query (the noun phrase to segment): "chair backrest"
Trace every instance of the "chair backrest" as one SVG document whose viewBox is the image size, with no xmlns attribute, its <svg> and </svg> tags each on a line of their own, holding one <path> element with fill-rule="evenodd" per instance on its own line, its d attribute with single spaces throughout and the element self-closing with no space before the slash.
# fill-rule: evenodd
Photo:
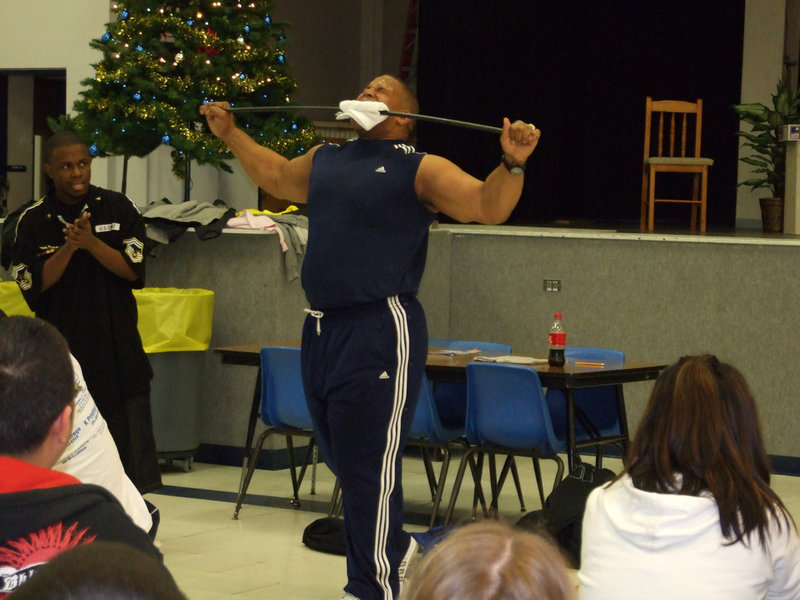
<svg viewBox="0 0 800 600">
<path fill-rule="evenodd" d="M 467 365 L 467 402 L 466 435 L 471 442 L 481 444 L 495 444 L 513 448 L 534 448 L 543 454 L 553 454 L 564 449 L 564 444 L 556 439 L 545 400 L 543 388 L 537 372 L 530 367 L 497 363 L 475 363 Z"/>
<path fill-rule="evenodd" d="M 435 382 L 433 388 L 433 398 L 443 426 L 449 430 L 460 430 L 463 434 L 466 414 L 466 402 L 467 392 L 465 383 L 444 381 L 446 382 Z M 460 340 L 441 338 L 430 338 L 429 347 L 443 348 L 464 351 L 476 348 L 482 352 L 504 355 L 512 353 L 511 345 L 502 343 L 470 340 Z"/>
<path fill-rule="evenodd" d="M 654 157 L 691 158 L 701 157 L 702 114 L 702 99 L 698 99 L 694 102 L 675 100 L 657 100 L 647 97 L 646 102 L 644 151 L 644 160 Z"/>
<path fill-rule="evenodd" d="M 567 346 L 565 349 L 565 358 L 569 359 L 578 360 L 584 359 L 592 361 L 624 362 L 625 358 L 624 352 L 612 349 L 593 347 L 573 347 Z"/>
<path fill-rule="evenodd" d="M 573 392 L 575 400 L 595 427 L 601 430 L 618 427 L 617 386 L 600 386 L 588 388 L 578 389 Z M 565 357 L 570 361 L 578 361 L 583 359 L 589 361 L 618 362 L 624 362 L 625 358 L 624 352 L 612 349 L 593 347 L 569 347 L 565 347 Z M 554 429 L 560 433 L 566 431 L 566 409 L 563 392 L 559 390 L 548 390 L 546 396 L 549 407 Z"/>
<path fill-rule="evenodd" d="M 424 372 L 420 389 L 419 396 L 408 438 L 415 438 L 438 442 L 448 442 L 462 433 L 464 429 L 456 430 L 449 430 L 442 425 L 438 409 L 435 403 L 431 383 Z"/>
<path fill-rule="evenodd" d="M 289 426 L 304 429 L 312 429 L 312 423 L 305 397 L 303 386 L 301 369 L 300 348 L 269 346 L 261 348 L 261 413 L 264 423 L 276 427 Z"/>
</svg>

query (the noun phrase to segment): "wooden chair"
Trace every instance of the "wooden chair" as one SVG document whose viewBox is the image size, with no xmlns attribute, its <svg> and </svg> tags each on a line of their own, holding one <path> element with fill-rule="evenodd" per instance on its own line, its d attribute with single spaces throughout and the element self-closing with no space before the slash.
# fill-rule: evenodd
<svg viewBox="0 0 800 600">
<path fill-rule="evenodd" d="M 671 100 L 654 101 L 647 96 L 646 107 L 640 229 L 652 232 L 654 228 L 654 212 L 656 202 L 691 204 L 691 230 L 696 232 L 699 206 L 699 228 L 702 233 L 706 231 L 708 167 L 713 165 L 713 160 L 701 157 L 702 111 L 702 98 L 694 102 Z M 656 173 L 680 173 L 692 175 L 692 198 L 656 198 Z"/>
</svg>

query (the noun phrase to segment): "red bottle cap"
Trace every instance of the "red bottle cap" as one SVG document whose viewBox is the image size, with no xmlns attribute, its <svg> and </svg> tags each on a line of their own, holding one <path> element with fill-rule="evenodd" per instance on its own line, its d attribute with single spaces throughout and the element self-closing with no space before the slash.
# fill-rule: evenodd
<svg viewBox="0 0 800 600">
<path fill-rule="evenodd" d="M 560 313 L 555 313 L 554 316 L 554 318 L 560 318 L 558 319 L 562 318 L 562 314 Z"/>
</svg>

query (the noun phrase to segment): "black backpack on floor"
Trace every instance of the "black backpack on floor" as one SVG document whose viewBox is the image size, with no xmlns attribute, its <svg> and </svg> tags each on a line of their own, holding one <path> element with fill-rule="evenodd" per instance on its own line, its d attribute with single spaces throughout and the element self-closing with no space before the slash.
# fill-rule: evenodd
<svg viewBox="0 0 800 600">
<path fill-rule="evenodd" d="M 591 464 L 583 463 L 573 469 L 556 487 L 547 498 L 543 509 L 526 514 L 517 522 L 516 527 L 546 535 L 556 541 L 575 568 L 579 568 L 583 517 L 587 498 L 593 489 L 611 481 L 617 476 L 614 472 L 605 468 L 598 469 Z"/>
<path fill-rule="evenodd" d="M 346 548 L 344 524 L 342 518 L 324 517 L 311 522 L 304 530 L 302 538 L 303 543 L 311 549 L 330 554 L 346 556 Z"/>
</svg>

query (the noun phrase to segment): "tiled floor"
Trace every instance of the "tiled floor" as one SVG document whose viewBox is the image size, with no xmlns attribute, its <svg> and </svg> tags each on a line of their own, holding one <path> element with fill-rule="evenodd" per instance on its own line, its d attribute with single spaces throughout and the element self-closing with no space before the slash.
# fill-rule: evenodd
<svg viewBox="0 0 800 600">
<path fill-rule="evenodd" d="M 237 468 L 195 463 L 189 473 L 175 467 L 165 469 L 163 493 L 148 495 L 148 499 L 159 507 L 162 515 L 158 538 L 167 565 L 189 600 L 216 600 L 226 598 L 285 600 L 329 600 L 339 598 L 345 581 L 345 558 L 308 550 L 302 543 L 302 531 L 308 523 L 324 515 L 333 485 L 333 477 L 324 466 L 319 466 L 315 495 L 310 495 L 310 478 L 303 483 L 299 510 L 290 505 L 291 485 L 288 471 L 257 471 L 250 486 L 248 501 L 241 509 L 238 520 L 231 519 L 241 471 Z M 424 531 L 431 506 L 427 483 L 419 458 L 407 457 L 404 461 L 404 488 L 410 531 Z M 800 522 L 800 477 L 775 476 L 772 484 L 796 519 Z M 534 510 L 540 506 L 530 461 L 518 459 L 527 509 Z M 508 485 L 501 496 L 500 513 L 508 521 L 516 521 L 521 515 L 513 486 Z M 470 515 L 472 489 L 466 485 L 459 498 L 458 517 L 466 520 Z M 551 461 L 542 461 L 546 495 L 551 485 L 554 472 Z M 457 458 L 451 465 L 447 486 L 447 501 L 457 466 Z M 606 460 L 606 466 L 618 471 L 619 461 Z"/>
</svg>

